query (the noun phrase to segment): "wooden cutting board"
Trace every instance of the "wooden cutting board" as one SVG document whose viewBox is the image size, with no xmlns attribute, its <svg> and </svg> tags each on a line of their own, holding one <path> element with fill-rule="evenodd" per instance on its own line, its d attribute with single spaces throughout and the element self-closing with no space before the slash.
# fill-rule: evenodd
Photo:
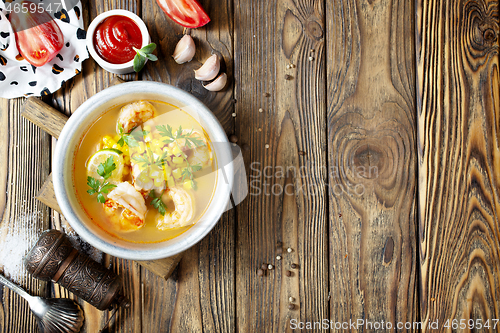
<svg viewBox="0 0 500 333">
<path fill-rule="evenodd" d="M 68 119 L 68 117 L 37 98 L 33 97 L 27 99 L 22 109 L 22 116 L 29 120 L 57 139 Z M 147 261 L 136 261 L 142 266 L 159 276 L 163 278 L 168 279 L 179 262 L 182 257 L 182 253 L 171 257 L 159 260 Z M 36 197 L 38 200 L 60 213 L 61 211 L 56 199 L 51 174 L 43 185 Z M 115 84 L 125 82 L 116 77 L 113 83 Z"/>
</svg>

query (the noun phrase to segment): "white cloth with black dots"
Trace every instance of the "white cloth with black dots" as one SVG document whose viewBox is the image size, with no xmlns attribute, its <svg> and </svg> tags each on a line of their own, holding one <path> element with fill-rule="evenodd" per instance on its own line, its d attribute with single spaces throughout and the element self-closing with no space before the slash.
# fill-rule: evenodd
<svg viewBox="0 0 500 333">
<path fill-rule="evenodd" d="M 86 33 L 83 29 L 82 7 L 80 0 L 70 9 L 65 8 L 66 4 L 76 1 L 62 1 L 61 10 L 55 14 L 55 21 L 64 36 L 64 46 L 56 57 L 43 66 L 39 67 L 33 66 L 20 57 L 16 44 L 14 32 L 6 14 L 6 3 L 0 0 L 0 98 L 13 98 L 25 96 L 42 96 L 50 94 L 61 88 L 67 80 L 81 73 L 82 63 L 89 56 L 86 46 Z M 41 0 L 29 0 L 37 4 Z"/>
</svg>

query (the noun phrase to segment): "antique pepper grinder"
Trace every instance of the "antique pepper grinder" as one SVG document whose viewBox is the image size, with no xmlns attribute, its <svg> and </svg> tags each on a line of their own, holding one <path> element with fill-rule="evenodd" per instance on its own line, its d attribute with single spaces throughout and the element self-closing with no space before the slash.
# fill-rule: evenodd
<svg viewBox="0 0 500 333">
<path fill-rule="evenodd" d="M 116 274 L 107 269 L 84 254 L 78 252 L 71 244 L 67 236 L 63 233 L 57 230 L 50 230 L 43 232 L 36 244 L 27 255 L 24 260 L 26 268 L 31 275 L 38 279 L 46 281 L 52 281 L 59 284 L 100 310 L 110 309 L 113 304 L 126 307 L 130 306 L 129 301 L 122 295 L 121 280 Z"/>
</svg>

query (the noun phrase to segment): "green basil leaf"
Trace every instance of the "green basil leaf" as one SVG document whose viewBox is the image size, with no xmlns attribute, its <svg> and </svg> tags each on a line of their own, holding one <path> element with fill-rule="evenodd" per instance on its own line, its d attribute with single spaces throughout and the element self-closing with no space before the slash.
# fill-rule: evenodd
<svg viewBox="0 0 500 333">
<path fill-rule="evenodd" d="M 150 60 L 152 61 L 156 61 L 159 59 L 153 54 L 145 54 L 145 57 Z"/>
<path fill-rule="evenodd" d="M 140 72 L 143 68 L 144 67 L 146 62 L 146 58 L 142 57 L 139 53 L 135 55 L 133 63 L 133 67 L 135 72 Z"/>
<path fill-rule="evenodd" d="M 151 43 L 147 45 L 140 49 L 142 50 L 139 51 L 145 52 L 143 53 L 149 54 L 153 52 L 156 48 L 156 44 L 155 43 Z"/>
</svg>

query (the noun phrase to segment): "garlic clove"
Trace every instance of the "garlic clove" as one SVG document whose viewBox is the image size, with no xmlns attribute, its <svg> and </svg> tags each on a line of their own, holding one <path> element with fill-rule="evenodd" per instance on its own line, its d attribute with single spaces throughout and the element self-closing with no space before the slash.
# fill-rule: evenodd
<svg viewBox="0 0 500 333">
<path fill-rule="evenodd" d="M 212 82 L 206 85 L 204 85 L 204 88 L 210 91 L 212 91 L 216 92 L 221 90 L 226 86 L 227 80 L 227 75 L 226 73 L 222 73 Z"/>
<path fill-rule="evenodd" d="M 217 54 L 215 54 L 208 58 L 202 66 L 197 70 L 195 70 L 195 78 L 199 80 L 205 81 L 209 81 L 215 78 L 219 72 L 220 68 L 220 62 L 219 58 Z"/>
<path fill-rule="evenodd" d="M 174 51 L 173 57 L 175 61 L 179 64 L 183 64 L 184 63 L 189 62 L 193 59 L 196 50 L 194 41 L 191 36 L 186 34 L 178 42 Z"/>
</svg>

